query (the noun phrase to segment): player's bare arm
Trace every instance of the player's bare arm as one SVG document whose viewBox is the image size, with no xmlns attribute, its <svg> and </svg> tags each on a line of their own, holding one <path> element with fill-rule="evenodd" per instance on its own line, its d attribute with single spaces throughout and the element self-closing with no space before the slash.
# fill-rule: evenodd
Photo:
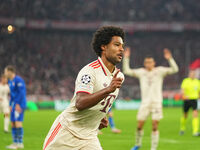
<svg viewBox="0 0 200 150">
<path fill-rule="evenodd" d="M 76 105 L 75 103 L 75 105 L 78 110 L 81 111 L 88 108 L 92 107 L 98 103 L 103 99 L 108 96 L 108 95 L 116 90 L 116 89 L 121 87 L 123 79 L 118 77 L 117 76 L 120 70 L 118 70 L 113 77 L 113 78 L 109 86 L 97 92 L 92 94 L 82 93 L 77 93 Z"/>
<path fill-rule="evenodd" d="M 124 55 L 123 64 L 123 73 L 129 76 L 133 77 L 137 77 L 135 70 L 135 69 L 130 68 L 130 59 L 131 51 L 130 47 L 125 47 Z"/>
<path fill-rule="evenodd" d="M 168 74 L 172 74 L 178 72 L 178 70 L 179 70 L 177 65 L 172 56 L 172 54 L 168 48 L 165 48 L 164 51 L 164 57 L 167 61 L 168 60 L 171 70 Z"/>
</svg>

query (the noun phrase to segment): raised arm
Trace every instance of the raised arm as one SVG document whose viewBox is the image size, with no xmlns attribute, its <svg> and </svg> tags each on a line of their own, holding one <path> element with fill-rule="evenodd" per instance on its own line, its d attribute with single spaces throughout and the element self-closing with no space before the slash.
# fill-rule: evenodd
<svg viewBox="0 0 200 150">
<path fill-rule="evenodd" d="M 166 69 L 166 74 L 173 74 L 177 72 L 178 72 L 179 68 L 178 70 L 178 66 L 173 58 L 171 53 L 169 49 L 165 48 L 164 51 L 164 56 L 165 58 L 169 63 L 170 68 L 169 66 L 167 70 Z"/>
<path fill-rule="evenodd" d="M 98 103 L 103 99 L 109 95 L 109 94 L 113 92 L 118 88 L 120 88 L 123 80 L 122 78 L 117 77 L 117 73 L 118 74 L 120 70 L 118 70 L 115 75 L 114 75 L 112 80 L 109 86 L 95 93 L 90 94 L 81 92 L 77 94 L 76 104 L 75 105 L 78 110 L 81 111 L 88 108 L 92 107 Z"/>
<path fill-rule="evenodd" d="M 123 63 L 123 73 L 129 76 L 136 77 L 137 77 L 137 74 L 136 69 L 131 69 L 130 66 L 130 57 L 131 51 L 129 47 L 126 47 L 125 49 Z"/>
</svg>

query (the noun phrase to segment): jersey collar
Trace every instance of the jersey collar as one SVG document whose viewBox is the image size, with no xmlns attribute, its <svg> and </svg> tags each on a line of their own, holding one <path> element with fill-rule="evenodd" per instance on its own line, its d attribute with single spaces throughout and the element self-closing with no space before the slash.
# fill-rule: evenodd
<svg viewBox="0 0 200 150">
<path fill-rule="evenodd" d="M 111 76 L 115 75 L 114 74 L 117 70 L 116 66 L 115 69 L 113 73 L 111 73 L 105 65 L 100 57 L 98 57 L 98 60 L 105 75 L 105 76 L 109 76 L 107 75 Z"/>
</svg>

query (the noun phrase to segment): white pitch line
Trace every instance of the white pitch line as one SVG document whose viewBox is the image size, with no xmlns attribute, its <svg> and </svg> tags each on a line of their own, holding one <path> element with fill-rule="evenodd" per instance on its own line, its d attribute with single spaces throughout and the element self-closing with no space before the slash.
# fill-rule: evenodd
<svg viewBox="0 0 200 150">
<path fill-rule="evenodd" d="M 175 140 L 173 139 L 165 139 L 161 138 L 160 141 L 168 143 L 175 143 L 173 144 L 178 143 L 183 143 L 185 142 Z"/>
<path fill-rule="evenodd" d="M 191 140 L 185 141 L 181 141 L 172 139 L 160 138 L 161 143 L 162 142 L 171 143 L 186 143 L 191 144 L 195 144 L 198 142 Z"/>
</svg>

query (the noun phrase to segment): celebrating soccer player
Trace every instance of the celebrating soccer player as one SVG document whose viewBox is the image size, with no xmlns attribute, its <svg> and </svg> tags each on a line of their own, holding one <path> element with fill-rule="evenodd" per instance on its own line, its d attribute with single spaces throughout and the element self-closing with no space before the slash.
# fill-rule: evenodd
<svg viewBox="0 0 200 150">
<path fill-rule="evenodd" d="M 102 27 L 97 30 L 94 35 L 92 45 L 94 50 L 98 57 L 98 59 L 82 68 L 77 77 L 75 85 L 75 92 L 69 107 L 59 115 L 53 124 L 46 138 L 43 146 L 43 150 L 83 150 L 102 150 L 101 146 L 97 137 L 98 130 L 108 126 L 108 120 L 106 119 L 106 115 L 108 111 L 111 107 L 113 102 L 116 98 L 118 94 L 120 88 L 124 79 L 123 74 L 116 68 L 116 64 L 120 63 L 122 59 L 124 51 L 123 47 L 124 43 L 124 32 L 121 28 L 110 26 Z"/>
<path fill-rule="evenodd" d="M 193 130 L 193 136 L 199 136 L 199 122 L 197 106 L 197 101 L 199 97 L 200 93 L 200 82 L 195 76 L 195 71 L 190 69 L 188 78 L 185 78 L 182 83 L 181 86 L 184 103 L 183 106 L 184 115 L 185 116 L 181 117 L 181 120 L 180 135 L 183 135 L 185 131 L 186 121 L 188 114 L 189 109 L 192 107 L 193 111 L 193 118 L 192 122 Z"/>
<path fill-rule="evenodd" d="M 130 69 L 129 64 L 129 58 L 131 53 L 130 48 L 127 47 L 124 54 L 123 67 L 123 73 L 132 77 L 136 77 L 139 79 L 141 92 L 141 105 L 139 109 L 137 117 L 138 123 L 135 138 L 136 136 L 136 140 L 135 147 L 132 148 L 132 150 L 138 150 L 141 146 L 142 142 L 143 130 L 143 126 L 147 118 L 151 113 L 152 117 L 152 127 L 151 146 L 151 150 L 156 150 L 158 145 L 159 137 L 158 125 L 160 120 L 163 116 L 162 111 L 162 88 L 163 80 L 166 75 L 171 74 L 178 72 L 178 67 L 173 58 L 171 53 L 168 49 L 164 49 L 164 56 L 166 60 L 168 60 L 170 67 L 155 67 L 155 61 L 153 57 L 149 56 L 145 57 L 144 62 L 144 68 L 132 69 Z"/>
<path fill-rule="evenodd" d="M 9 87 L 7 83 L 8 81 L 5 75 L 4 74 L 1 76 L 0 91 L 0 111 L 2 111 L 4 115 L 4 132 L 7 133 L 8 133 L 9 129 L 9 112 L 10 114 L 9 105 L 8 97 L 9 91 L 10 93 Z"/>
<path fill-rule="evenodd" d="M 19 76 L 17 75 L 16 74 L 15 68 L 12 66 L 7 66 L 5 69 L 5 74 L 8 79 L 9 79 L 8 84 L 9 85 L 11 98 L 10 99 L 11 117 L 12 134 L 13 142 L 12 144 L 5 148 L 12 149 L 24 148 L 23 141 L 23 123 L 24 113 L 26 106 L 26 88 L 24 80 Z"/>
</svg>

